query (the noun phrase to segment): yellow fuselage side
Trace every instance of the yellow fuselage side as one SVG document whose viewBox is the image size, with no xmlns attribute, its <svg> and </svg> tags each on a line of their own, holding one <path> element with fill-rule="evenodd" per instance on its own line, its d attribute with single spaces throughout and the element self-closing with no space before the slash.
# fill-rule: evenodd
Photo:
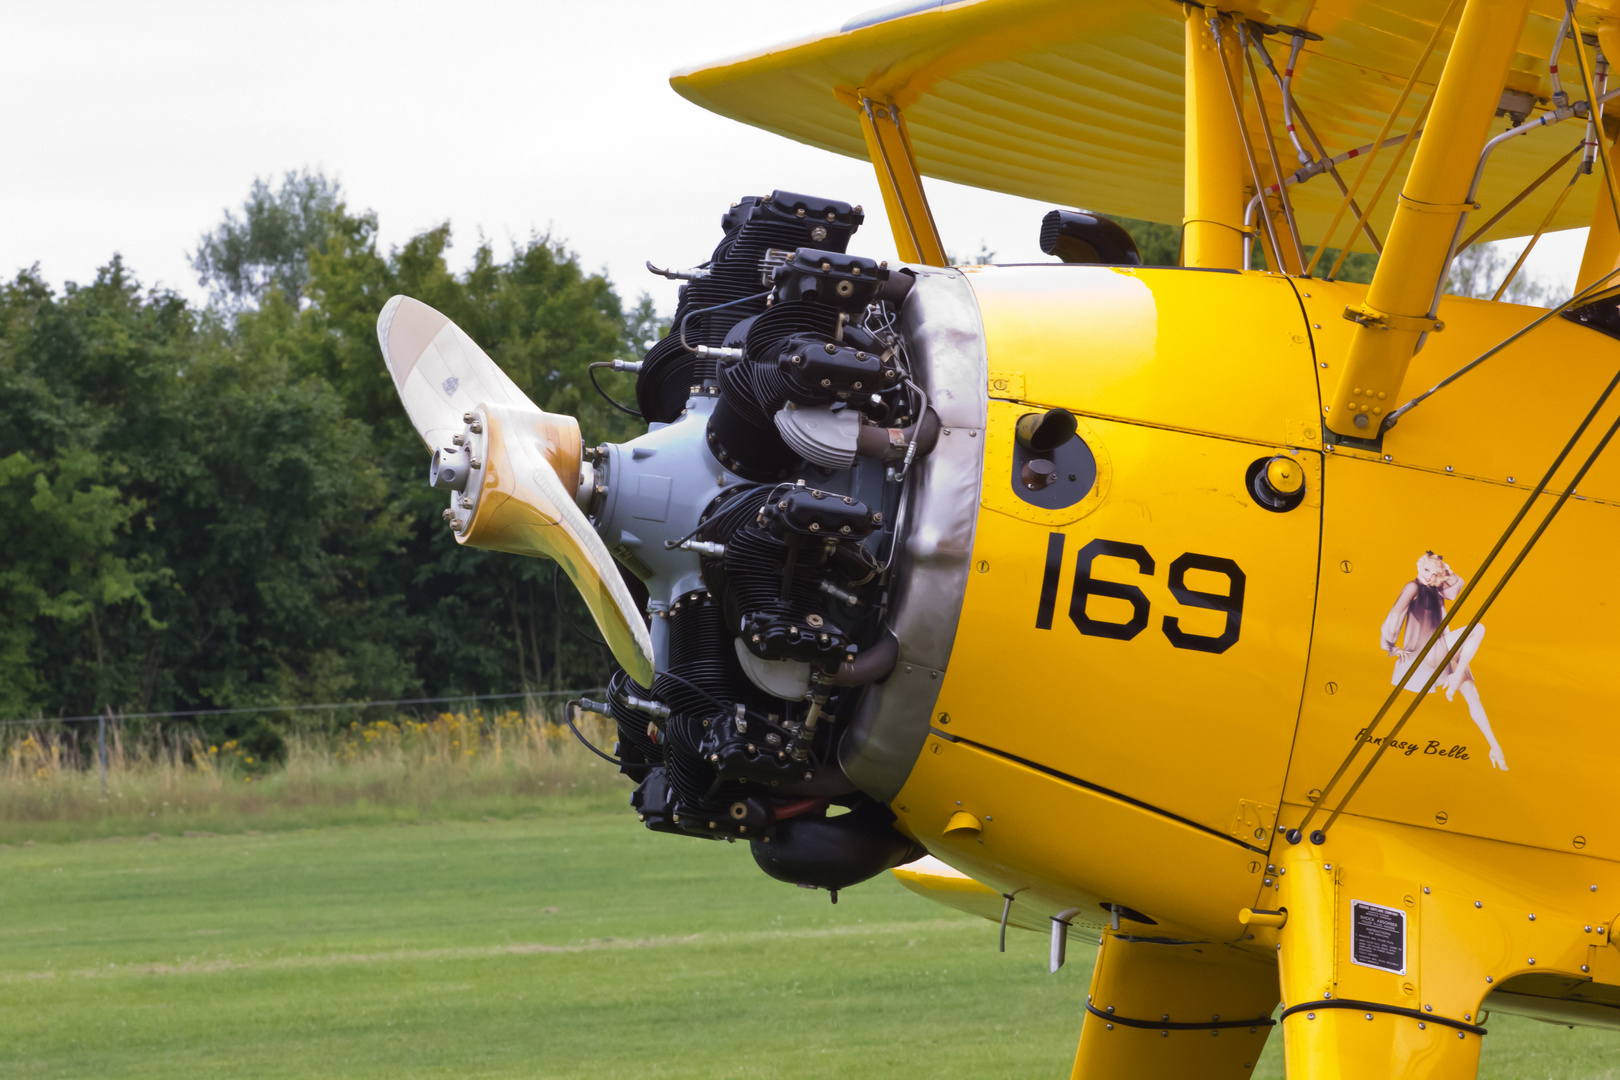
<svg viewBox="0 0 1620 1080">
<path fill-rule="evenodd" d="M 1620 910 L 1620 799 L 1615 796 L 1619 573 L 1608 553 L 1620 531 L 1620 464 L 1600 462 L 1489 613 L 1462 692 L 1431 694 L 1321 848 L 1283 840 L 1389 694 L 1398 662 L 1386 649 L 1390 620 L 1428 551 L 1467 579 L 1620 363 L 1620 342 L 1558 318 L 1405 417 L 1377 451 L 1323 445 L 1321 411 L 1354 326 L 1340 316 L 1365 287 L 1248 273 L 1032 265 L 969 271 L 986 330 L 990 392 L 983 494 L 960 625 L 926 748 L 894 804 L 901 826 L 951 864 L 1045 916 L 1078 906 L 1077 924 L 1105 925 L 1111 903 L 1148 915 L 1157 926 L 1129 931 L 1232 943 L 1272 958 L 1304 921 L 1251 934 L 1239 921 L 1240 908 L 1321 907 L 1320 963 L 1301 961 L 1298 995 L 1332 994 L 1335 984 L 1410 1004 L 1425 996 L 1420 976 L 1369 972 L 1335 960 L 1333 911 L 1357 897 L 1420 910 L 1445 888 L 1468 896 L 1467 912 L 1426 912 L 1435 925 L 1487 910 L 1474 894 L 1494 889 L 1490 933 L 1470 929 L 1473 968 L 1434 951 L 1432 986 L 1460 977 L 1443 1012 L 1477 1015 L 1481 997 L 1514 973 L 1560 970 L 1576 978 L 1620 984 L 1620 955 L 1600 933 Z M 1074 411 L 1098 465 L 1089 495 L 1066 511 L 1040 510 L 1013 493 L 1013 428 L 1019 416 L 1055 406 Z M 1403 391 L 1410 397 L 1531 320 L 1535 309 L 1450 298 Z M 1262 509 L 1246 488 L 1251 465 L 1279 454 L 1296 459 L 1307 478 L 1304 502 L 1285 513 Z M 1490 724 L 1509 770 L 1495 768 L 1469 694 Z M 1617 411 L 1612 401 L 1560 477 L 1567 477 Z M 1334 846 L 1359 858 L 1304 881 L 1301 869 L 1334 862 Z M 959 810 L 979 818 L 980 831 L 943 831 Z M 1556 934 L 1525 916 L 1536 905 L 1559 914 Z M 1238 617 L 1197 597 L 1229 597 L 1242 588 Z"/>
</svg>

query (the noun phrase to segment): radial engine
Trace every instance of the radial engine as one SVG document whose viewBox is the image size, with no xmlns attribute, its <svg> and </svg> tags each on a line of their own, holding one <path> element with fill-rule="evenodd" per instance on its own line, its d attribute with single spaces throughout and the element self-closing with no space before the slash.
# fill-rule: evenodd
<svg viewBox="0 0 1620 1080">
<path fill-rule="evenodd" d="M 650 830 L 749 843 L 760 867 L 780 880 L 834 892 L 925 853 L 897 829 L 887 805 L 921 748 L 966 576 L 980 466 L 977 442 L 949 453 L 952 416 L 981 427 L 983 356 L 972 293 L 954 272 L 890 265 L 846 251 L 864 213 L 848 203 L 776 191 L 734 203 L 722 216 L 723 237 L 708 260 L 689 270 L 657 271 L 684 282 L 670 332 L 640 360 L 610 365 L 637 373 L 636 404 L 649 430 L 628 442 L 572 450 L 577 424 L 534 409 L 487 358 L 446 320 L 422 305 L 385 308 L 378 330 L 402 397 L 434 450 L 433 484 L 450 490 L 446 521 L 462 543 L 556 556 L 591 602 L 595 593 L 633 594 L 650 620 L 650 682 L 620 666 L 603 701 L 582 703 L 616 722 L 619 767 L 638 784 L 631 805 Z M 436 431 L 420 417 L 428 388 L 435 407 L 482 394 L 458 432 Z M 567 490 L 597 536 L 573 536 L 563 552 L 544 538 L 568 526 Z M 495 519 L 518 503 L 542 507 L 514 524 L 541 540 L 517 542 L 513 523 Z M 609 551 L 622 573 L 592 574 L 590 551 Z M 597 597 L 592 609 L 611 640 L 613 599 Z M 640 638 L 638 620 L 626 617 L 621 639 Z M 536 446 L 561 486 L 533 459 Z M 480 514 L 497 497 L 506 510 Z"/>
</svg>

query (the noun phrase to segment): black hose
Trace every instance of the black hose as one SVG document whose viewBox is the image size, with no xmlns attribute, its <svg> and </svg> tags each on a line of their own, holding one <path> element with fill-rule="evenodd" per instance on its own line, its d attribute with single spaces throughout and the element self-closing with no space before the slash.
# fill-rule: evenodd
<svg viewBox="0 0 1620 1080">
<path fill-rule="evenodd" d="M 565 707 L 564 721 L 582 745 L 599 757 L 618 767 L 624 767 L 626 763 L 604 752 L 588 741 L 575 725 L 572 716 L 573 710 L 577 703 L 569 702 Z"/>
<path fill-rule="evenodd" d="M 596 375 L 596 369 L 604 367 L 612 368 L 612 362 L 593 362 L 588 365 L 588 375 L 593 386 L 600 396 L 611 405 L 623 412 L 638 419 L 643 419 L 643 414 L 639 411 L 629 408 L 611 397 L 598 383 Z"/>
</svg>

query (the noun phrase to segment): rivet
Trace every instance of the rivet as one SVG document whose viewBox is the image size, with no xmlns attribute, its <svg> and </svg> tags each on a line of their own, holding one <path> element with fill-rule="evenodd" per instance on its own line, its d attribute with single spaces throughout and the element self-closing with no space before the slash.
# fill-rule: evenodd
<svg viewBox="0 0 1620 1080">
<path fill-rule="evenodd" d="M 1432 1005 L 1428 1004 L 1424 1004 L 1424 1010 L 1427 1012 L 1432 1012 L 1433 1010 Z"/>
<path fill-rule="evenodd" d="M 1420 1030 L 1426 1030 L 1426 1023 L 1420 1021 L 1418 1026 Z"/>
<path fill-rule="evenodd" d="M 1113 1030 L 1115 1026 L 1111 1023 L 1107 1023 L 1106 1026 L 1107 1030 Z"/>
<path fill-rule="evenodd" d="M 1321 323 L 1312 323 L 1313 329 L 1321 329 Z"/>
<path fill-rule="evenodd" d="M 1316 1014 L 1314 1012 L 1307 1013 L 1307 1020 L 1313 1020 L 1316 1018 Z"/>
<path fill-rule="evenodd" d="M 1537 916 L 1533 913 L 1529 913 L 1528 917 L 1529 921 L 1535 921 Z"/>
<path fill-rule="evenodd" d="M 1325 369 L 1329 366 L 1326 362 L 1319 362 L 1319 367 Z"/>
<path fill-rule="evenodd" d="M 1581 964 L 1581 970 L 1584 974 L 1589 972 L 1589 966 L 1585 964 Z"/>
<path fill-rule="evenodd" d="M 1528 959 L 1528 964 L 1532 966 L 1536 965 L 1536 961 L 1533 957 Z"/>
<path fill-rule="evenodd" d="M 1448 465 L 1444 467 L 1446 472 L 1450 473 L 1454 471 L 1454 466 Z"/>
<path fill-rule="evenodd" d="M 1475 900 L 1474 905 L 1478 910 L 1483 907 L 1482 901 Z"/>
<path fill-rule="evenodd" d="M 1515 482 L 1515 478 L 1511 476 L 1507 477 L 1507 482 L 1511 484 Z"/>
<path fill-rule="evenodd" d="M 1383 455 L 1383 459 L 1386 463 L 1392 461 L 1392 455 L 1386 454 Z M 1377 412 L 1376 408 L 1374 411 Z"/>
<path fill-rule="evenodd" d="M 1485 981 L 1489 984 L 1494 982 L 1493 976 L 1487 975 Z"/>
<path fill-rule="evenodd" d="M 1457 1036 L 1460 1040 L 1465 1038 L 1465 1033 L 1461 1032 L 1457 1032 Z"/>
<path fill-rule="evenodd" d="M 1370 1021 L 1373 1019 L 1373 1014 L 1369 1012 L 1365 1014 L 1365 1018 Z"/>
</svg>

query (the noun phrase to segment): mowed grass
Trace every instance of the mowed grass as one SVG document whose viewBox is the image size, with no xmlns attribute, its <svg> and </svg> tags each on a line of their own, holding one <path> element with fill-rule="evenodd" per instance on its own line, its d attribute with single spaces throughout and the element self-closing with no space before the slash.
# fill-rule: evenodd
<svg viewBox="0 0 1620 1080">
<path fill-rule="evenodd" d="M 997 954 L 995 926 L 913 897 L 887 876 L 841 893 L 840 903 L 766 879 L 741 846 L 649 834 L 626 811 L 568 813 L 539 801 L 532 819 L 341 827 L 207 837 L 46 844 L 0 849 L 0 1076 L 17 1077 L 887 1077 L 1067 1077 L 1091 967 L 1084 942 L 1071 942 L 1069 965 L 1055 977 L 1045 973 L 1045 938 L 1013 931 L 1006 955 Z M 1486 1077 L 1614 1078 L 1620 1038 L 1496 1017 L 1487 1044 Z M 1280 1040 L 1274 1038 L 1255 1075 L 1280 1077 Z"/>
</svg>

